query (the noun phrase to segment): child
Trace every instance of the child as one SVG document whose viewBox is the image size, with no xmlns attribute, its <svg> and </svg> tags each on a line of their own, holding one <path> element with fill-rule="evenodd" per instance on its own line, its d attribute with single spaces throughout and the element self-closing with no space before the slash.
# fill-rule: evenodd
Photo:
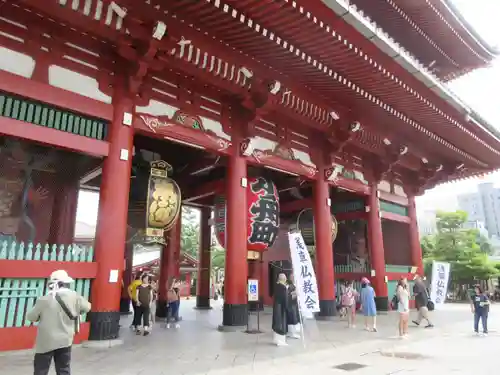
<svg viewBox="0 0 500 375">
<path fill-rule="evenodd" d="M 486 336 L 488 335 L 487 320 L 488 320 L 489 308 L 490 302 L 488 297 L 479 285 L 476 285 L 471 301 L 471 310 L 474 315 L 474 330 L 477 335 L 479 335 L 479 320 L 481 320 L 483 331 L 483 335 Z"/>
<path fill-rule="evenodd" d="M 346 310 L 347 319 L 349 328 L 355 328 L 356 306 L 356 300 L 358 297 L 358 292 L 354 289 L 352 281 L 347 281 L 345 291 L 342 296 L 342 305 Z"/>
</svg>

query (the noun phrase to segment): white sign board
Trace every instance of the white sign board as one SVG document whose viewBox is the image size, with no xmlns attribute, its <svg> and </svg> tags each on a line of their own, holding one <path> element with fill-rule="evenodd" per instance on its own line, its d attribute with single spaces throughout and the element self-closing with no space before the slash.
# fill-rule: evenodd
<svg viewBox="0 0 500 375">
<path fill-rule="evenodd" d="M 431 285 L 430 298 L 434 303 L 436 308 L 440 305 L 444 304 L 446 298 L 449 278 L 450 272 L 450 265 L 449 263 L 433 261 L 432 268 L 432 281 Z"/>
<path fill-rule="evenodd" d="M 288 234 L 294 278 L 297 291 L 300 310 L 304 318 L 313 318 L 315 313 L 320 311 L 318 290 L 316 278 L 310 255 L 305 244 L 301 232 L 289 232 Z"/>
<path fill-rule="evenodd" d="M 249 279 L 248 282 L 248 301 L 251 302 L 259 301 L 259 281 L 256 279 Z"/>
</svg>

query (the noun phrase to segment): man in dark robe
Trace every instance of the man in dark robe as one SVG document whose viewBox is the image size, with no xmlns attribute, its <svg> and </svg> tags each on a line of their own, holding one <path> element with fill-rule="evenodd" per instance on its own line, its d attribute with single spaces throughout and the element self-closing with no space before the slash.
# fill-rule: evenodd
<svg viewBox="0 0 500 375">
<path fill-rule="evenodd" d="M 280 273 L 278 277 L 278 281 L 275 288 L 274 295 L 273 311 L 272 322 L 272 329 L 274 333 L 274 343 L 278 346 L 286 346 L 287 322 L 287 311 L 289 299 L 287 281 L 286 275 L 284 273 Z"/>
<path fill-rule="evenodd" d="M 418 326 L 419 326 L 424 319 L 428 322 L 425 328 L 432 328 L 433 326 L 429 318 L 429 312 L 428 308 L 429 298 L 426 285 L 424 281 L 420 275 L 416 275 L 413 290 L 415 298 L 415 303 L 418 314 L 417 319 L 412 322 Z"/>
<path fill-rule="evenodd" d="M 289 279 L 287 283 L 288 285 L 288 298 L 287 319 L 288 331 L 286 336 L 297 339 L 300 338 L 300 333 L 301 329 L 300 324 L 300 316 L 297 291 L 294 282 L 293 274 L 291 274 Z"/>
</svg>

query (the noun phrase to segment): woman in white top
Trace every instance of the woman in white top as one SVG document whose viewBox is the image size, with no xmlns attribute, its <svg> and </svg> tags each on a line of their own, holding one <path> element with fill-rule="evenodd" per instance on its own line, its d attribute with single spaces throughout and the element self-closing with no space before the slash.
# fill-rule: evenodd
<svg viewBox="0 0 500 375">
<path fill-rule="evenodd" d="M 396 293 L 398 300 L 399 326 L 399 334 L 400 338 L 406 338 L 408 334 L 408 326 L 410 309 L 409 308 L 409 302 L 410 296 L 408 287 L 408 283 L 406 278 L 401 278 L 398 282 Z"/>
</svg>

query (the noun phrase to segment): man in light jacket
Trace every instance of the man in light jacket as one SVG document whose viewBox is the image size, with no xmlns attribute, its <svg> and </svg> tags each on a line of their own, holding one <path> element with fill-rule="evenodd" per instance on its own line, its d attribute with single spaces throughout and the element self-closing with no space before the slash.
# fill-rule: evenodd
<svg viewBox="0 0 500 375">
<path fill-rule="evenodd" d="M 74 281 L 65 270 L 53 271 L 50 277 L 48 287 L 49 291 L 48 295 L 38 298 L 34 307 L 27 315 L 27 319 L 32 322 L 39 322 L 35 347 L 34 370 L 34 375 L 47 375 L 53 358 L 57 375 L 70 375 L 71 349 L 75 333 L 79 330 L 79 316 L 90 311 L 91 305 L 87 300 L 74 291 L 69 289 L 70 284 Z"/>
</svg>

